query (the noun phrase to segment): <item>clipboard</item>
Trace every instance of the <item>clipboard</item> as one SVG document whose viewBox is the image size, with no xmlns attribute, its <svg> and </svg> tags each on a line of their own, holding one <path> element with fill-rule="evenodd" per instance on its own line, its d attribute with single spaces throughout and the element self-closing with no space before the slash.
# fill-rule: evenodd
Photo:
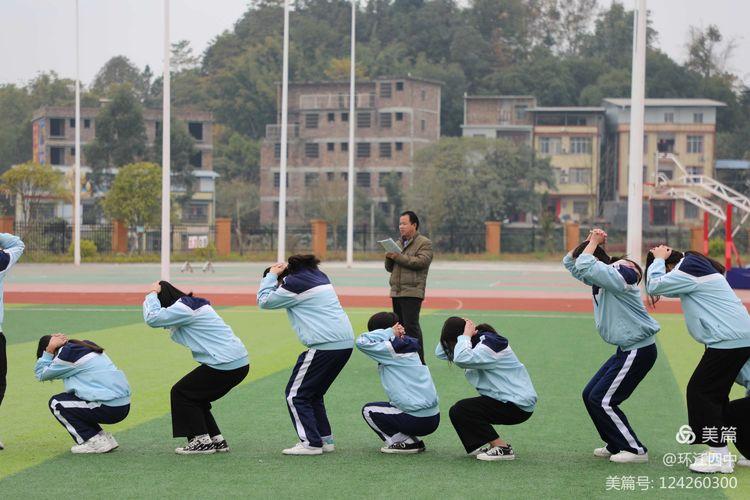
<svg viewBox="0 0 750 500">
<path fill-rule="evenodd" d="M 402 253 L 402 250 L 396 242 L 391 238 L 386 239 L 377 241 L 383 248 L 387 253 Z"/>
</svg>

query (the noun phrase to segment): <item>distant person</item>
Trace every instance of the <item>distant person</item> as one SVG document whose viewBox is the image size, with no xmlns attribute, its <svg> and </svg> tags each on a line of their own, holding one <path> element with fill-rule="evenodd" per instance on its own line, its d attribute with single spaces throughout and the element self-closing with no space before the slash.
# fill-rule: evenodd
<svg viewBox="0 0 750 500">
<path fill-rule="evenodd" d="M 232 389 L 243 381 L 249 372 L 249 358 L 245 346 L 213 308 L 208 300 L 184 293 L 165 280 L 153 284 L 143 304 L 143 313 L 146 324 L 152 327 L 169 329 L 172 340 L 190 349 L 193 357 L 200 365 L 177 382 L 170 391 L 173 438 L 186 437 L 188 445 L 174 449 L 180 455 L 205 454 L 229 451 L 229 447 L 211 412 L 211 403 L 223 397 Z"/>
<path fill-rule="evenodd" d="M 421 453 L 427 449 L 420 437 L 431 434 L 437 429 L 440 421 L 437 393 L 428 367 L 421 363 L 418 356 L 418 340 L 406 335 L 403 326 L 399 324 L 397 316 L 390 312 L 380 312 L 370 318 L 367 326 L 368 332 L 360 335 L 356 341 L 357 348 L 377 363 L 382 385 L 390 401 L 367 403 L 362 409 L 362 415 L 366 422 L 385 444 L 380 451 L 384 453 L 399 454 Z"/>
<path fill-rule="evenodd" d="M 298 358 L 285 390 L 289 413 L 300 442 L 281 452 L 286 455 L 318 455 L 335 451 L 334 439 L 324 402 L 324 396 L 351 356 L 354 344 L 353 328 L 327 275 L 318 269 L 320 261 L 313 255 L 294 255 L 288 258 L 288 263 L 278 263 L 264 271 L 257 295 L 257 301 L 260 309 L 286 309 L 289 320 L 299 339 L 307 348 Z"/>
<path fill-rule="evenodd" d="M 419 358 L 424 364 L 424 352 L 423 337 L 419 322 L 419 318 L 422 302 L 425 296 L 425 289 L 429 267 L 433 259 L 432 244 L 430 240 L 419 233 L 419 218 L 413 211 L 404 211 L 399 218 L 399 227 L 400 237 L 398 243 L 402 250 L 400 253 L 388 252 L 385 257 L 385 268 L 391 274 L 390 282 L 393 312 L 397 315 L 405 329 L 407 335 L 417 339 L 419 343 Z"/>
<path fill-rule="evenodd" d="M 53 415 L 70 434 L 76 443 L 70 450 L 75 454 L 95 454 L 106 453 L 118 447 L 118 443 L 112 435 L 103 431 L 100 424 L 114 424 L 126 419 L 130 409 L 130 388 L 124 373 L 117 368 L 101 347 L 91 341 L 85 340 L 68 339 L 64 334 L 55 334 L 42 336 L 38 344 L 36 355 L 35 375 L 40 382 L 58 379 L 64 382 L 65 392 L 52 396 L 49 402 L 49 407 Z"/>
<path fill-rule="evenodd" d="M 635 463 L 648 461 L 647 448 L 639 439 L 620 407 L 632 394 L 654 365 L 657 358 L 655 336 L 661 327 L 648 313 L 644 305 L 639 285 L 642 279 L 642 270 L 635 262 L 621 258 L 614 259 L 607 255 L 603 247 L 607 236 L 601 229 L 593 229 L 585 241 L 564 257 L 563 264 L 572 276 L 592 288 L 595 325 L 603 341 L 616 346 L 616 351 L 602 366 L 591 379 L 582 392 L 583 402 L 605 446 L 597 448 L 593 451 L 594 456 L 617 463 Z"/>
<path fill-rule="evenodd" d="M 25 246 L 20 238 L 11 234 L 5 233 L 0 233 L 0 405 L 2 403 L 6 389 L 7 366 L 6 339 L 4 335 L 2 326 L 4 314 L 3 289 L 4 280 L 12 266 L 17 262 L 23 253 Z M 4 449 L 4 445 L 0 441 L 0 450 Z"/>
</svg>

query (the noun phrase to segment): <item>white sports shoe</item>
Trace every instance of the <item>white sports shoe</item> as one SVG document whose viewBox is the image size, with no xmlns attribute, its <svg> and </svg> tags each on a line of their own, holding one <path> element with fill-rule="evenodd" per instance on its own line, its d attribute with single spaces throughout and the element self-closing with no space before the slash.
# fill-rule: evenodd
<svg viewBox="0 0 750 500">
<path fill-rule="evenodd" d="M 104 435 L 112 446 L 112 450 L 113 450 L 119 447 L 119 443 L 118 443 L 113 435 L 109 433 L 105 432 L 104 431 Z"/>
<path fill-rule="evenodd" d="M 285 455 L 323 455 L 323 447 L 312 447 L 301 442 L 299 442 L 292 447 L 285 449 L 281 452 Z"/>
<path fill-rule="evenodd" d="M 613 454 L 608 450 L 606 446 L 605 447 L 597 448 L 594 450 L 593 454 L 595 457 L 604 458 L 610 458 Z"/>
<path fill-rule="evenodd" d="M 4 445 L 0 440 L 0 450 L 3 450 L 4 449 Z"/>
<path fill-rule="evenodd" d="M 741 455 L 738 455 L 738 458 L 735 464 L 736 466 L 745 467 L 750 467 L 750 460 Z"/>
<path fill-rule="evenodd" d="M 733 464 L 730 456 L 714 452 L 707 451 L 700 454 L 689 467 L 689 470 L 699 473 L 711 474 L 712 473 L 719 473 L 728 474 L 734 472 Z"/>
<path fill-rule="evenodd" d="M 506 446 L 494 446 L 483 452 L 476 455 L 476 459 L 483 461 L 501 461 L 515 460 L 516 456 L 510 444 Z"/>
<path fill-rule="evenodd" d="M 324 453 L 330 453 L 335 451 L 335 445 L 333 437 L 331 436 L 332 437 L 323 438 L 323 444 L 322 448 Z"/>
<path fill-rule="evenodd" d="M 71 447 L 71 452 L 75 454 L 98 454 L 110 452 L 114 448 L 108 439 L 101 433 L 99 433 L 82 444 Z"/>
<path fill-rule="evenodd" d="M 488 445 L 485 445 L 467 454 L 469 456 L 475 457 L 480 454 L 485 453 L 492 447 Z"/>
<path fill-rule="evenodd" d="M 609 459 L 611 462 L 622 463 L 643 463 L 648 462 L 648 453 L 637 454 L 627 451 L 621 451 L 618 453 L 610 456 Z"/>
</svg>

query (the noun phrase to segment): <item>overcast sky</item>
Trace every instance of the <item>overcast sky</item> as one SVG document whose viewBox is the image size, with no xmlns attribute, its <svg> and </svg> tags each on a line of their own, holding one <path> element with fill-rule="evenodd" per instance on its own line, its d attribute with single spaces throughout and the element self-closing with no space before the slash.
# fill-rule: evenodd
<svg viewBox="0 0 750 500">
<path fill-rule="evenodd" d="M 75 0 L 0 0 L 0 83 L 24 83 L 42 70 L 54 70 L 64 77 L 75 77 L 74 44 Z M 81 80 L 87 84 L 91 82 L 99 68 L 113 55 L 125 55 L 140 67 L 150 64 L 155 73 L 161 72 L 163 11 L 161 0 L 79 0 L 81 13 Z M 750 14 L 750 0 L 648 0 L 648 6 L 652 13 L 654 26 L 659 33 L 659 46 L 680 63 L 686 58 L 685 44 L 690 24 L 703 27 L 716 23 L 726 38 L 734 38 L 738 46 L 729 66 L 750 84 L 750 36 L 747 25 Z M 201 53 L 214 37 L 232 26 L 247 8 L 247 0 L 171 0 L 172 40 L 189 39 L 196 52 Z M 613 0 L 598 0 L 601 6 L 609 5 Z M 625 0 L 625 5 L 630 8 L 635 0 Z"/>
</svg>

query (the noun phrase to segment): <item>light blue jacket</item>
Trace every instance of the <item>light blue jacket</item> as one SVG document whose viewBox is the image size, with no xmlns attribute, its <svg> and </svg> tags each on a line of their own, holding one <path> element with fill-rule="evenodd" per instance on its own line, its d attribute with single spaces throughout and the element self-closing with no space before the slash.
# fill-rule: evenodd
<svg viewBox="0 0 750 500">
<path fill-rule="evenodd" d="M 655 343 L 654 335 L 660 330 L 660 324 L 647 313 L 637 282 L 629 284 L 617 269 L 598 260 L 593 255 L 584 253 L 575 260 L 569 252 L 563 259 L 563 264 L 573 277 L 587 285 L 599 287 L 598 293 L 594 297 L 594 316 L 596 328 L 604 341 L 627 351 L 648 346 Z"/>
<path fill-rule="evenodd" d="M 525 366 L 520 362 L 504 337 L 490 332 L 480 332 L 474 336 L 478 339 L 473 341 L 465 335 L 459 335 L 453 354 L 453 362 L 456 366 L 465 369 L 465 375 L 470 384 L 474 386 L 480 394 L 502 402 L 509 402 L 514 404 L 524 411 L 533 412 L 537 401 L 537 395 Z M 442 347 L 438 342 L 435 353 L 438 358 L 444 360 L 448 359 Z"/>
<path fill-rule="evenodd" d="M 722 274 L 718 273 L 706 259 L 695 255 L 689 254 L 679 262 L 671 272 L 666 272 L 665 260 L 656 258 L 648 270 L 646 288 L 649 295 L 660 295 L 668 297 L 679 297 L 689 333 L 697 341 L 711 348 L 726 349 L 746 347 L 750 346 L 750 315 L 744 305 L 731 288 Z"/>
<path fill-rule="evenodd" d="M 71 393 L 84 401 L 100 403 L 109 406 L 122 406 L 130 403 L 130 388 L 124 373 L 116 367 L 106 353 L 99 354 L 84 346 L 68 343 L 61 347 L 55 356 L 45 351 L 37 361 L 34 369 L 37 380 L 43 381 L 62 379 L 66 392 Z"/>
<path fill-rule="evenodd" d="M 288 317 L 299 339 L 306 347 L 321 350 L 333 350 L 353 348 L 354 344 L 353 328 L 348 317 L 343 309 L 328 277 L 319 270 L 303 270 L 286 277 L 282 285 L 278 287 L 278 277 L 270 272 L 262 279 L 257 294 L 257 301 L 260 309 L 286 309 Z"/>
<path fill-rule="evenodd" d="M 24 243 L 19 237 L 6 233 L 0 233 L 0 248 L 4 254 L 0 258 L 0 332 L 2 332 L 2 326 L 4 318 L 4 281 L 7 274 L 13 266 L 20 258 L 24 251 L 25 247 Z"/>
<path fill-rule="evenodd" d="M 428 367 L 422 364 L 418 353 L 419 341 L 411 337 L 395 337 L 393 330 L 389 328 L 364 333 L 357 338 L 356 343 L 357 348 L 378 363 L 378 369 L 383 387 L 391 404 L 404 412 L 416 417 L 425 417 L 439 414 L 438 396 Z"/>
<path fill-rule="evenodd" d="M 232 330 L 216 312 L 207 300 L 201 298 L 184 296 L 167 308 L 162 308 L 156 293 L 152 292 L 147 295 L 143 304 L 143 312 L 145 323 L 152 327 L 163 327 L 171 330 L 171 338 L 176 342 L 189 348 L 195 361 L 218 370 L 232 370 L 248 365 L 249 361 L 247 350 L 241 340 L 234 334 Z"/>
</svg>

